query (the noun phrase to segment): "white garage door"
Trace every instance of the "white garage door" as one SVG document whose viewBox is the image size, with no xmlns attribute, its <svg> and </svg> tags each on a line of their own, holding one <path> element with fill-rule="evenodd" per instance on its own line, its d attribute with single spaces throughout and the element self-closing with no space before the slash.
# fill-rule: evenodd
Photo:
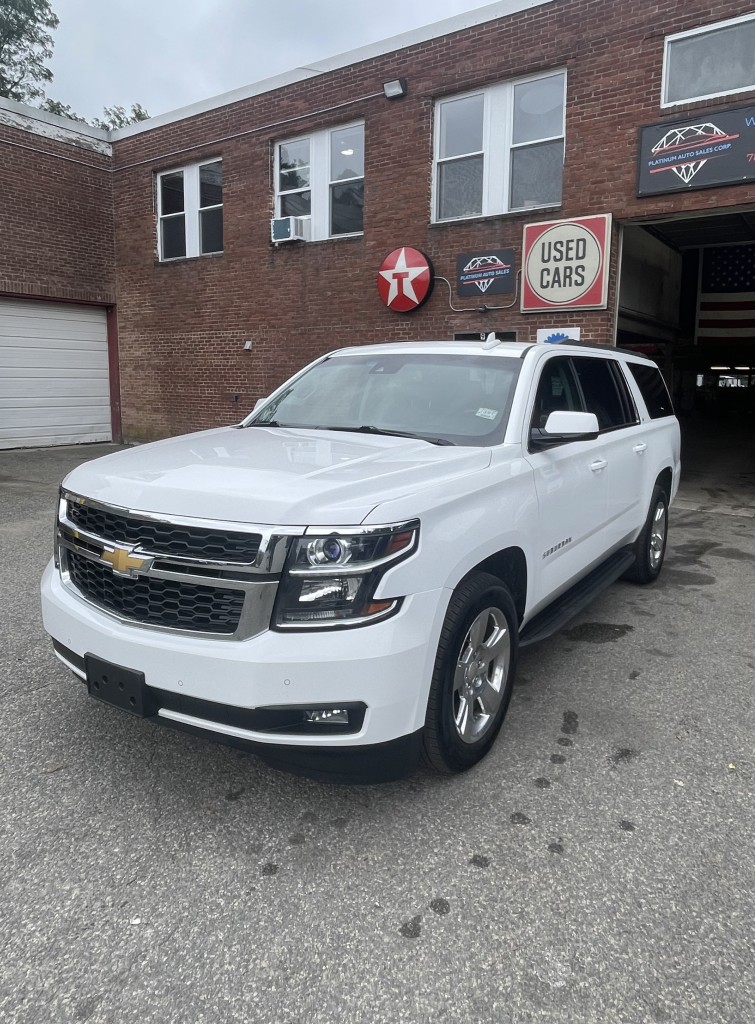
<svg viewBox="0 0 755 1024">
<path fill-rule="evenodd" d="M 104 308 L 0 299 L 0 448 L 43 446 L 112 440 L 106 318 Z"/>
</svg>

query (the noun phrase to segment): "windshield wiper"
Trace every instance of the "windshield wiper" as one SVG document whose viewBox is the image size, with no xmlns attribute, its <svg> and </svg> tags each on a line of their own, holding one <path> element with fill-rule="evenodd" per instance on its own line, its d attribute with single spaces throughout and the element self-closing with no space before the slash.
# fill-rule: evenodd
<svg viewBox="0 0 755 1024">
<path fill-rule="evenodd" d="M 444 446 L 454 446 L 456 443 L 445 438 L 437 437 L 428 437 L 421 434 L 378 427 L 373 425 L 346 426 L 338 426 L 324 427 L 323 429 L 346 432 L 364 433 L 376 435 L 402 437 L 417 440 L 422 440 L 435 445 Z"/>
<path fill-rule="evenodd" d="M 362 433 L 377 435 L 402 437 L 415 440 L 422 440 L 437 446 L 455 446 L 455 442 L 443 437 L 430 437 L 420 434 L 378 427 L 373 425 L 345 426 L 335 426 L 319 424 L 292 424 L 282 423 L 276 420 L 267 421 L 253 421 L 245 426 L 252 427 L 266 427 L 332 431 Z"/>
</svg>

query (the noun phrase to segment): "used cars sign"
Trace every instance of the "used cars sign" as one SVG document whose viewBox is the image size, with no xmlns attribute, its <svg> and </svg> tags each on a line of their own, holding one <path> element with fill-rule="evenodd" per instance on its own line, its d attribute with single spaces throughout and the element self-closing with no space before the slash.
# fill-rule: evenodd
<svg viewBox="0 0 755 1024">
<path fill-rule="evenodd" d="M 558 308 L 601 309 L 607 306 L 608 260 L 611 214 L 569 220 L 551 221 L 526 225 L 524 229 L 523 248 L 523 280 L 521 308 L 523 312 Z"/>
</svg>

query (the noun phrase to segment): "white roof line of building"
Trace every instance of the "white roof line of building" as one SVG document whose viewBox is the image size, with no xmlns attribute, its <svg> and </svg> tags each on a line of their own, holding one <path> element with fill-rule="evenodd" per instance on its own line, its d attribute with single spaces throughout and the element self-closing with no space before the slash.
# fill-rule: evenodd
<svg viewBox="0 0 755 1024">
<path fill-rule="evenodd" d="M 7 124 L 56 141 L 72 144 L 106 155 L 111 155 L 110 132 L 82 122 L 78 122 L 4 97 L 0 97 L 0 124 Z"/>
<path fill-rule="evenodd" d="M 482 24 L 550 3 L 556 0 L 497 0 L 482 7 L 342 53 L 252 84 L 218 95 L 119 129 L 109 131 L 53 114 L 35 107 L 0 97 L 0 122 L 23 128 L 36 134 L 80 145 L 102 153 L 110 152 L 110 142 L 131 137 L 206 112 L 364 61 L 375 58 Z M 395 74 L 410 78 L 410 70 L 397 65 Z"/>
<path fill-rule="evenodd" d="M 186 106 L 110 132 L 108 138 L 113 141 L 126 138 L 230 104 L 268 92 L 351 65 L 482 24 L 550 3 L 555 0 L 498 0 L 483 7 L 346 52 L 284 73 Z M 396 76 L 408 69 L 396 67 Z"/>
</svg>

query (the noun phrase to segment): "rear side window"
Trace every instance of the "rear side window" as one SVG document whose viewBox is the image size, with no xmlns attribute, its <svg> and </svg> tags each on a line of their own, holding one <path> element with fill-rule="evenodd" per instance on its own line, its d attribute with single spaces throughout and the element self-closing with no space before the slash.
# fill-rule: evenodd
<svg viewBox="0 0 755 1024">
<path fill-rule="evenodd" d="M 660 371 L 657 367 L 629 362 L 628 367 L 640 391 L 651 418 L 661 418 L 674 415 L 673 406 L 664 380 Z"/>
<path fill-rule="evenodd" d="M 572 359 L 584 398 L 587 411 L 595 413 L 601 431 L 619 428 L 636 422 L 636 415 L 631 405 L 625 383 L 619 391 L 619 381 L 613 371 L 610 360 L 598 358 L 583 358 Z"/>
</svg>

